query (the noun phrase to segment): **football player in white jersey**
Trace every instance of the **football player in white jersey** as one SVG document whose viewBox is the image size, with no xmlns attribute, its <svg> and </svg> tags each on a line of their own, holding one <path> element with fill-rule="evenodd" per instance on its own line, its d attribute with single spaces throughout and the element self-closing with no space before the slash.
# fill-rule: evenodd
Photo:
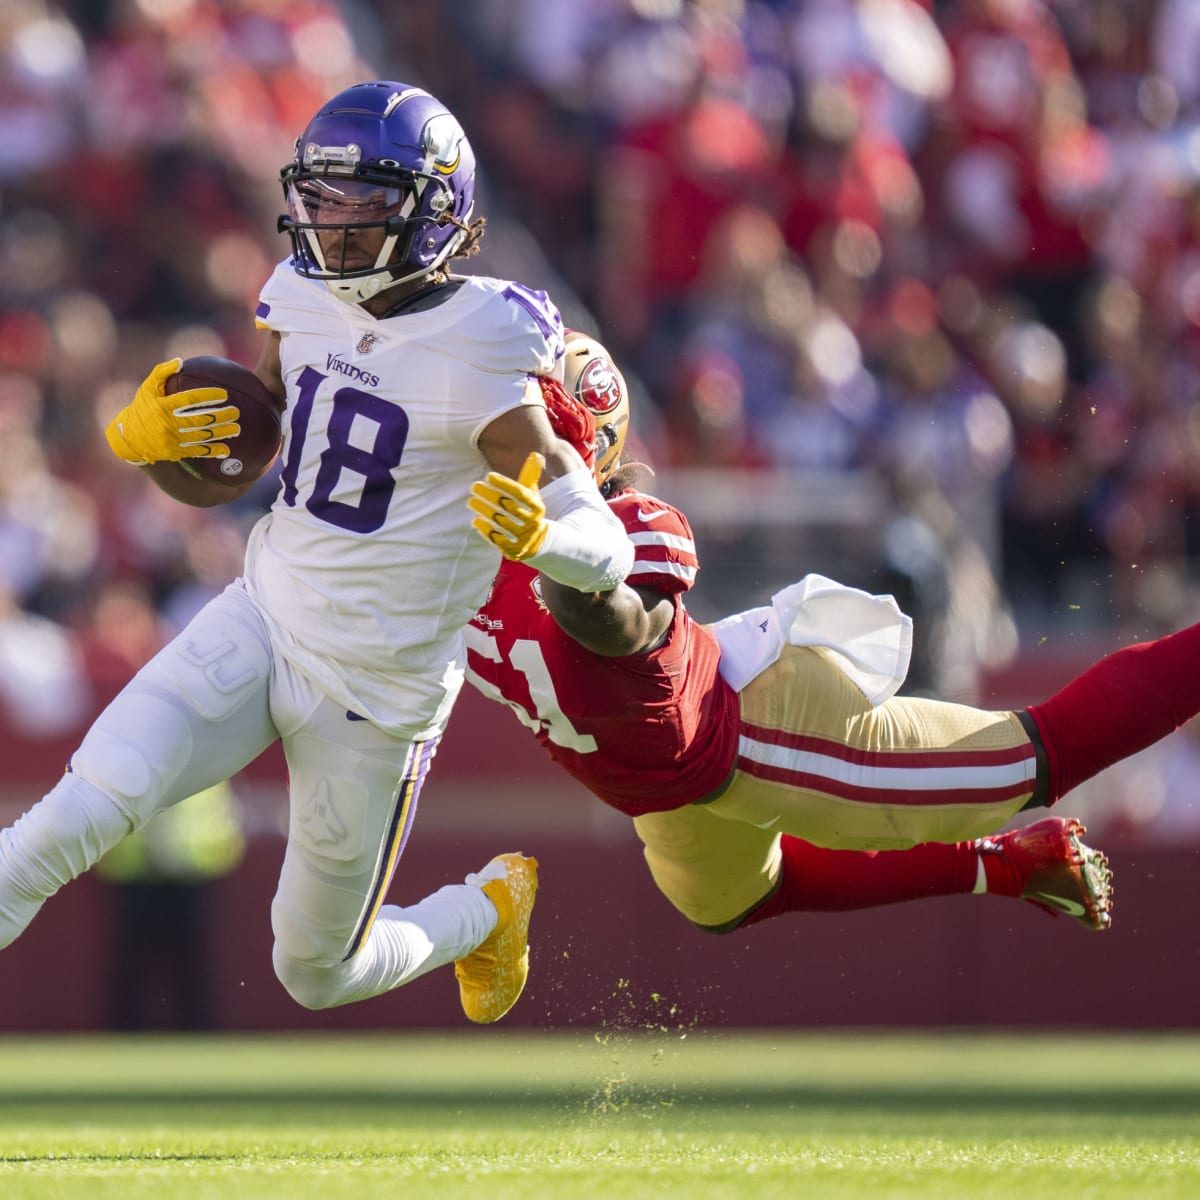
<svg viewBox="0 0 1200 1200">
<path fill-rule="evenodd" d="M 547 295 L 510 281 L 450 275 L 448 261 L 474 251 L 484 223 L 473 215 L 474 155 L 458 120 L 428 92 L 399 82 L 373 80 L 332 97 L 308 124 L 281 176 L 288 209 L 278 222 L 293 248 L 262 289 L 256 321 L 268 334 L 255 372 L 284 406 L 281 490 L 249 540 L 244 575 L 205 608 L 174 641 L 142 669 L 88 731 L 60 783 L 0 837 L 0 949 L 18 937 L 47 898 L 155 813 L 236 773 L 279 738 L 290 769 L 290 833 L 271 913 L 276 974 L 295 1001 L 315 1009 L 366 999 L 454 961 L 464 1010 L 473 1021 L 495 1021 L 516 1002 L 527 973 L 527 928 L 536 886 L 536 861 L 513 852 L 408 908 L 383 903 L 411 826 L 421 785 L 463 678 L 462 628 L 482 603 L 501 556 L 472 532 L 465 498 L 482 469 L 527 480 L 540 463 L 544 514 L 522 525 L 520 553 L 553 579 L 586 592 L 615 588 L 632 566 L 632 547 L 574 448 L 554 435 L 534 376 L 552 373 L 563 351 L 562 321 Z M 148 471 L 158 486 L 184 503 L 208 506 L 241 494 L 187 471 L 188 458 L 226 456 L 239 413 L 223 388 L 164 393 L 177 361 L 157 366 L 106 432 L 114 454 Z"/>
</svg>

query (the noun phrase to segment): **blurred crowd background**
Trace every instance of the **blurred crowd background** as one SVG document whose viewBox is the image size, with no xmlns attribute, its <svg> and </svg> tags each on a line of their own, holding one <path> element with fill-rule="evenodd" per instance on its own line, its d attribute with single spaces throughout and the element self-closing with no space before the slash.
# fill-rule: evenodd
<svg viewBox="0 0 1200 1200">
<path fill-rule="evenodd" d="M 379 75 L 424 85 L 458 114 L 481 160 L 480 208 L 491 220 L 484 255 L 469 266 L 550 289 L 569 320 L 600 335 L 634 382 L 638 448 L 696 525 L 705 567 L 694 605 L 702 618 L 767 601 L 771 589 L 814 569 L 897 595 L 919 622 L 913 688 L 986 703 L 988 677 L 1047 644 L 1085 648 L 1154 635 L 1195 619 L 1200 542 L 1200 4 L 1193 0 L 552 0 L 5 0 L 0 9 L 0 711 L 25 746 L 76 726 L 240 569 L 243 535 L 273 496 L 273 479 L 231 507 L 200 511 L 173 503 L 109 454 L 100 431 L 156 361 L 201 352 L 254 362 L 256 291 L 287 247 L 275 231 L 279 170 L 318 103 L 346 85 Z M 1200 836 L 1189 790 L 1200 751 L 1187 730 L 1111 784 L 1107 812 L 1148 837 Z"/>
</svg>

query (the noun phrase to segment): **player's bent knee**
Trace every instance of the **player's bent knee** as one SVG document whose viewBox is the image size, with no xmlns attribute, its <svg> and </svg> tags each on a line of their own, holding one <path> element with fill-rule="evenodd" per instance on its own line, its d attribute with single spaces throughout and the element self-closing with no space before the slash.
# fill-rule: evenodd
<svg viewBox="0 0 1200 1200">
<path fill-rule="evenodd" d="M 695 928 L 705 933 L 722 934 L 734 931 L 748 916 L 750 912 L 742 912 L 726 920 L 722 911 L 714 909 L 711 904 L 706 905 L 692 902 L 682 896 L 674 895 L 660 886 L 660 891 L 676 910 L 682 916 Z"/>
<path fill-rule="evenodd" d="M 317 1011 L 337 1006 L 342 1001 L 343 988 L 337 968 L 294 959 L 283 950 L 277 942 L 273 950 L 273 966 L 277 978 L 292 999 L 306 1010 Z"/>
<path fill-rule="evenodd" d="M 743 923 L 749 914 L 742 914 L 727 922 L 719 924 L 706 924 L 691 920 L 693 927 L 706 934 L 725 935 L 736 931 Z"/>
<path fill-rule="evenodd" d="M 348 967 L 343 958 L 346 940 L 343 936 L 331 937 L 306 920 L 277 895 L 272 904 L 271 917 L 274 940 L 272 957 L 275 974 L 291 998 L 304 1008 L 314 1011 L 333 1007 L 345 1002 Z"/>
<path fill-rule="evenodd" d="M 778 883 L 771 891 L 737 914 L 726 919 L 720 908 L 709 905 L 702 909 L 695 907 L 689 912 L 687 907 L 675 900 L 671 901 L 694 927 L 704 933 L 716 935 L 725 935 L 733 932 L 744 926 L 756 912 L 771 901 L 778 888 Z M 729 911 L 727 906 L 724 911 Z"/>
</svg>

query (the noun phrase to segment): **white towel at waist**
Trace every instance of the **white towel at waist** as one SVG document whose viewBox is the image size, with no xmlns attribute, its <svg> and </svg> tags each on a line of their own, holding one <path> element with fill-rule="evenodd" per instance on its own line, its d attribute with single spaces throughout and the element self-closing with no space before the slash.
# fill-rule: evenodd
<svg viewBox="0 0 1200 1200">
<path fill-rule="evenodd" d="M 740 690 L 778 659 L 784 644 L 826 647 L 833 661 L 876 707 L 894 694 L 905 680 L 912 651 L 912 621 L 889 595 L 873 595 L 812 573 L 775 594 L 770 604 L 724 618 L 710 626 L 721 648 L 721 673 L 732 688 Z"/>
</svg>

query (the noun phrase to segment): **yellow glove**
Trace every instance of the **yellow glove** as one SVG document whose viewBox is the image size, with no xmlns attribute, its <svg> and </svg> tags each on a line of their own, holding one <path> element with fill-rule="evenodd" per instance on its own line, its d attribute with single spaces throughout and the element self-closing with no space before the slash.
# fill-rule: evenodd
<svg viewBox="0 0 1200 1200">
<path fill-rule="evenodd" d="M 479 535 L 499 548 L 505 557 L 514 561 L 523 561 L 538 551 L 546 539 L 548 528 L 545 516 L 545 506 L 537 489 L 544 463 L 543 455 L 531 451 L 522 467 L 517 481 L 496 472 L 490 472 L 484 480 L 475 482 L 471 487 L 468 508 L 476 514 L 471 526 Z"/>
<path fill-rule="evenodd" d="M 120 411 L 107 427 L 105 433 L 109 446 L 118 458 L 135 465 L 202 457 L 225 458 L 230 452 L 225 440 L 234 437 L 240 432 L 240 410 L 228 401 L 228 391 L 219 387 L 194 388 L 166 395 L 166 381 L 181 370 L 182 360 L 177 358 L 156 366 L 139 387 L 132 403 Z"/>
</svg>

